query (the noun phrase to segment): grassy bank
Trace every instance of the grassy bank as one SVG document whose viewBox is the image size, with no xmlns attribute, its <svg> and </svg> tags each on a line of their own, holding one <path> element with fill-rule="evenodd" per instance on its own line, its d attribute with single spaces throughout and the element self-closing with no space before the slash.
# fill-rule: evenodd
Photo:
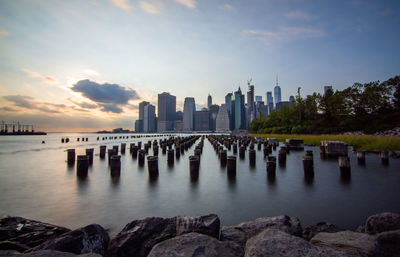
<svg viewBox="0 0 400 257">
<path fill-rule="evenodd" d="M 361 136 L 351 135 L 315 135 L 293 134 L 250 134 L 250 136 L 254 136 L 267 138 L 269 137 L 278 138 L 279 141 L 284 141 L 288 138 L 298 138 L 303 139 L 305 144 L 320 145 L 320 141 L 325 140 L 344 141 L 350 146 L 352 146 L 360 150 L 400 150 L 400 137 L 393 137 L 373 136 L 365 135 Z"/>
</svg>

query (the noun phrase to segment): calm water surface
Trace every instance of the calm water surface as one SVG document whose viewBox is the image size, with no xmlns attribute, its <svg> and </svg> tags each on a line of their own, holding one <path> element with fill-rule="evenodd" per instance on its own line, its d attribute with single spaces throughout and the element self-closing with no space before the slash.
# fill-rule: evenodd
<svg viewBox="0 0 400 257">
<path fill-rule="evenodd" d="M 155 138 L 96 141 L 97 137 L 111 136 L 95 134 L 59 134 L 55 133 L 44 136 L 0 136 L 0 215 L 16 215 L 56 224 L 72 228 L 76 228 L 92 223 L 99 223 L 115 234 L 128 222 L 149 216 L 201 215 L 211 213 L 218 214 L 224 225 L 232 225 L 259 217 L 285 214 L 300 217 L 303 227 L 321 221 L 327 221 L 344 228 L 354 229 L 363 223 L 368 216 L 383 211 L 400 212 L 400 159 L 391 159 L 388 167 L 381 164 L 379 155 L 367 154 L 365 166 L 358 166 L 355 154 L 349 153 L 351 161 L 351 179 L 341 179 L 337 161 L 333 160 L 320 160 L 319 155 L 319 148 L 306 146 L 306 150 L 314 150 L 315 177 L 311 183 L 304 180 L 301 158 L 304 152 L 289 152 L 286 167 L 277 167 L 276 177 L 274 181 L 268 180 L 266 174 L 266 164 L 262 157 L 262 151 L 257 151 L 256 168 L 250 168 L 247 151 L 245 160 L 237 159 L 237 175 L 235 180 L 229 180 L 225 169 L 220 168 L 219 160 L 208 140 L 205 141 L 200 167 L 200 174 L 197 182 L 191 182 L 190 178 L 188 157 L 193 154 L 195 143 L 170 169 L 166 164 L 166 155 L 159 154 L 159 176 L 157 181 L 151 182 L 148 177 L 147 162 L 143 168 L 138 167 L 137 160 L 131 157 L 128 149 L 121 159 L 121 175 L 118 181 L 111 178 L 107 161 L 99 158 L 99 144 L 105 144 L 108 148 L 123 142 L 130 143 L 140 141 L 144 142 Z M 77 154 L 85 154 L 85 148 L 95 148 L 94 161 L 85 180 L 77 179 L 75 167 L 69 168 L 66 162 L 67 148 L 75 148 Z M 67 144 L 60 143 L 61 137 L 69 137 L 71 141 Z M 77 137 L 89 137 L 88 142 L 76 142 Z M 127 134 L 115 135 L 112 136 L 127 136 Z M 41 145 L 43 139 L 46 143 Z"/>
</svg>

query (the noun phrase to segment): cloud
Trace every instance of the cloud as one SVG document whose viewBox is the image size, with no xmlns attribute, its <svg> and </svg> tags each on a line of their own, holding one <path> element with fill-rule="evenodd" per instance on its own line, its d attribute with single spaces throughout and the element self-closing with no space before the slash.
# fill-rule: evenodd
<svg viewBox="0 0 400 257">
<path fill-rule="evenodd" d="M 133 9 L 133 6 L 129 4 L 129 1 L 127 0 L 110 0 L 114 5 L 123 10 L 129 12 Z"/>
<path fill-rule="evenodd" d="M 0 36 L 5 36 L 9 35 L 9 32 L 5 29 L 0 29 Z"/>
<path fill-rule="evenodd" d="M 176 2 L 183 5 L 187 7 L 187 8 L 194 9 L 197 7 L 197 3 L 196 0 L 175 0 L 175 2 Z"/>
<path fill-rule="evenodd" d="M 29 75 L 31 77 L 35 78 L 39 78 L 44 82 L 48 84 L 55 84 L 59 82 L 53 77 L 49 76 L 47 76 L 43 75 L 37 72 L 31 71 L 27 69 L 22 69 L 22 71 Z"/>
<path fill-rule="evenodd" d="M 305 12 L 300 10 L 295 10 L 290 12 L 289 12 L 285 14 L 286 17 L 290 19 L 305 20 L 310 20 L 314 17 L 308 13 Z"/>
<path fill-rule="evenodd" d="M 159 9 L 159 4 L 152 2 L 154 3 L 151 3 L 147 1 L 143 1 L 139 2 L 139 7 L 145 11 L 146 12 L 150 14 L 158 14 L 160 12 Z"/>
<path fill-rule="evenodd" d="M 66 107 L 65 105 L 61 104 L 54 104 L 50 103 L 36 102 L 33 98 L 29 96 L 17 95 L 9 95 L 7 96 L 3 96 L 3 98 L 10 102 L 11 102 L 15 105 L 14 106 L 31 110 L 36 110 L 47 113 L 59 113 L 61 112 L 57 109 L 62 109 Z"/>
<path fill-rule="evenodd" d="M 280 27 L 277 31 L 261 30 L 243 30 L 242 33 L 246 35 L 253 36 L 259 40 L 260 40 L 267 44 L 272 40 L 285 40 L 289 41 L 297 39 L 301 39 L 321 37 L 325 35 L 325 32 L 322 30 L 317 28 L 299 27 Z"/>
<path fill-rule="evenodd" d="M 94 70 L 90 69 L 86 69 L 82 71 L 87 75 L 92 76 L 99 76 L 100 74 L 100 73 Z"/>
<path fill-rule="evenodd" d="M 1 107 L 0 110 L 2 111 L 11 112 L 15 112 L 16 110 L 16 109 L 5 106 L 6 107 Z"/>
<path fill-rule="evenodd" d="M 217 7 L 220 9 L 223 10 L 233 11 L 234 9 L 235 8 L 231 5 L 227 3 L 225 3 Z"/>
<path fill-rule="evenodd" d="M 113 84 L 107 83 L 101 84 L 93 81 L 87 80 L 81 80 L 74 84 L 71 90 L 80 93 L 85 97 L 96 103 L 96 104 L 100 106 L 102 111 L 107 112 L 121 113 L 122 111 L 121 105 L 122 106 L 128 105 L 129 100 L 135 100 L 140 99 L 136 91 L 131 89 L 128 89 L 117 84 Z"/>
<path fill-rule="evenodd" d="M 98 108 L 98 105 L 97 104 L 93 104 L 86 102 L 79 102 L 73 101 L 73 100 L 69 98 L 68 100 L 74 104 L 82 108 L 87 109 L 94 109 Z"/>
</svg>

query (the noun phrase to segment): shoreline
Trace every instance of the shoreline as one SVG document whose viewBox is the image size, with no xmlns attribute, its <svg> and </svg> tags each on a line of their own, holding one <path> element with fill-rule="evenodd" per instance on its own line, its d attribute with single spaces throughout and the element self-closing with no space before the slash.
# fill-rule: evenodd
<svg viewBox="0 0 400 257">
<path fill-rule="evenodd" d="M 356 231 L 345 230 L 326 222 L 319 222 L 310 226 L 302 227 L 301 222 L 297 217 L 290 217 L 285 215 L 259 218 L 232 226 L 223 226 L 218 216 L 214 214 L 199 216 L 178 216 L 169 218 L 151 217 L 131 221 L 117 234 L 110 239 L 108 231 L 98 224 L 93 224 L 73 230 L 59 226 L 19 217 L 8 217 L 0 219 L 0 256 L 78 256 L 82 254 L 93 257 L 105 256 L 109 257 L 118 256 L 195 256 L 196 251 L 203 249 L 203 256 L 281 256 L 282 252 L 290 256 L 398 256 L 400 252 L 400 213 L 381 213 L 370 216 Z"/>
</svg>

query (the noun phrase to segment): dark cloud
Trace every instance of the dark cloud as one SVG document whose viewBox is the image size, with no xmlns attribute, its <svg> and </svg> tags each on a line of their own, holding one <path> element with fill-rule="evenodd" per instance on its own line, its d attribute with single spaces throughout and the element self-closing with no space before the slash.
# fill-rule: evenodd
<svg viewBox="0 0 400 257">
<path fill-rule="evenodd" d="M 0 110 L 2 111 L 13 112 L 18 111 L 16 109 L 12 108 L 5 106 L 7 107 L 1 107 Z"/>
<path fill-rule="evenodd" d="M 113 104 L 103 104 L 99 105 L 101 106 L 101 111 L 106 112 L 121 113 L 124 111 L 119 107 L 117 106 L 119 105 Z"/>
<path fill-rule="evenodd" d="M 73 91 L 82 93 L 82 95 L 95 102 L 103 104 L 124 105 L 128 104 L 129 100 L 135 99 L 139 99 L 139 98 L 135 90 L 125 88 L 117 84 L 113 84 L 107 83 L 101 84 L 93 81 L 87 80 L 81 80 L 74 84 L 72 88 Z"/>
<path fill-rule="evenodd" d="M 37 110 L 48 113 L 60 113 L 59 109 L 66 108 L 67 106 L 63 104 L 42 103 L 35 102 L 35 100 L 33 97 L 20 95 L 9 95 L 7 96 L 3 96 L 3 98 L 10 102 L 12 102 L 15 106 L 32 110 Z"/>
</svg>

